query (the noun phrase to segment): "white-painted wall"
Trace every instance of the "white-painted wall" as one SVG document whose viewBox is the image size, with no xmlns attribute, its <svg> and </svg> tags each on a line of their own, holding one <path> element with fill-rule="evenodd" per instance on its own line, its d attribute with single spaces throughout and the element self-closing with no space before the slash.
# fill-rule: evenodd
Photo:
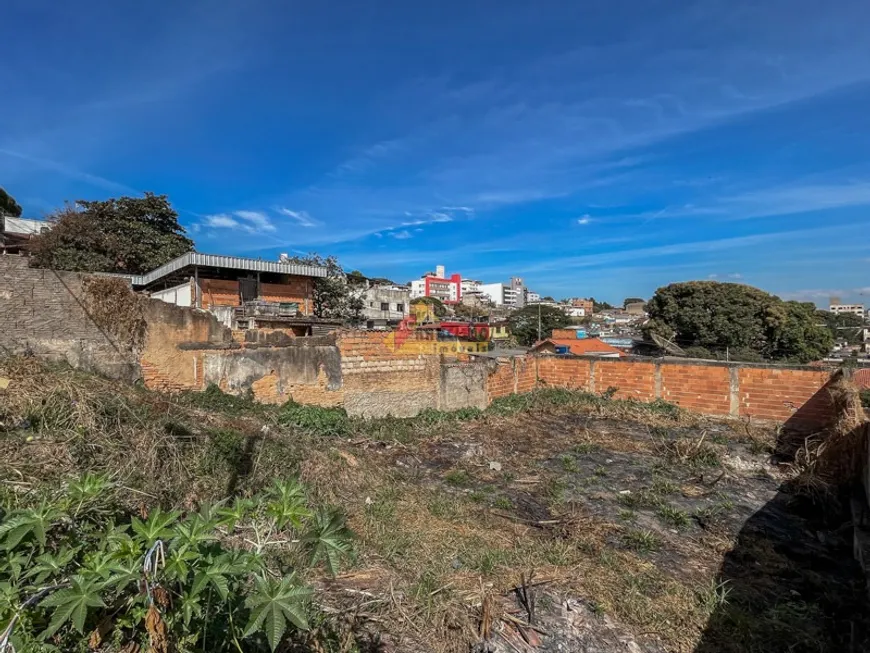
<svg viewBox="0 0 870 653">
<path fill-rule="evenodd" d="M 151 297 L 172 304 L 189 307 L 193 305 L 191 287 L 190 282 L 185 282 L 174 287 L 158 291 L 151 293 Z"/>
</svg>

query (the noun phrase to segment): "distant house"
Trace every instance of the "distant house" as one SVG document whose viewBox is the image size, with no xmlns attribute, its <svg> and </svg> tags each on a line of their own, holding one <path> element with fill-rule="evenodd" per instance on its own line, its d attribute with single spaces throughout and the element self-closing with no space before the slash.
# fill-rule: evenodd
<svg viewBox="0 0 870 653">
<path fill-rule="evenodd" d="M 44 232 L 51 228 L 52 223 L 43 220 L 23 219 L 0 214 L 0 252 L 11 254 L 20 253 L 34 236 Z"/>
<path fill-rule="evenodd" d="M 128 278 L 135 290 L 147 292 L 151 297 L 168 303 L 205 309 L 215 313 L 222 322 L 233 329 L 244 329 L 262 327 L 279 328 L 296 335 L 309 335 L 323 332 L 339 325 L 339 321 L 318 319 L 314 315 L 314 283 L 316 279 L 326 277 L 327 271 L 325 267 L 191 252 L 183 255 L 143 275 L 113 275 Z"/>
<path fill-rule="evenodd" d="M 509 324 L 507 320 L 495 321 L 490 323 L 490 339 L 495 342 L 508 340 L 510 337 Z"/>
<path fill-rule="evenodd" d="M 556 339 L 550 338 L 537 343 L 531 348 L 532 353 L 559 355 L 587 355 L 614 358 L 624 357 L 626 353 L 596 338 L 572 339 Z"/>
<path fill-rule="evenodd" d="M 410 289 L 406 287 L 393 285 L 374 285 L 366 287 L 361 296 L 363 302 L 362 315 L 366 328 L 371 329 L 382 330 L 396 326 L 410 315 Z"/>
</svg>

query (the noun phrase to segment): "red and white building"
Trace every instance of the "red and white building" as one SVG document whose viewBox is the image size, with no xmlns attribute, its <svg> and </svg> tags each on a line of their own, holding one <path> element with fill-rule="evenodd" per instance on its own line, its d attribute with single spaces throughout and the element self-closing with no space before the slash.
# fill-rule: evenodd
<svg viewBox="0 0 870 653">
<path fill-rule="evenodd" d="M 446 304 L 456 304 L 460 302 L 462 294 L 462 282 L 461 275 L 454 274 L 447 278 L 444 266 L 437 266 L 434 274 L 428 273 L 419 279 L 412 281 L 410 297 L 414 299 L 422 297 L 431 297 L 436 298 Z"/>
</svg>

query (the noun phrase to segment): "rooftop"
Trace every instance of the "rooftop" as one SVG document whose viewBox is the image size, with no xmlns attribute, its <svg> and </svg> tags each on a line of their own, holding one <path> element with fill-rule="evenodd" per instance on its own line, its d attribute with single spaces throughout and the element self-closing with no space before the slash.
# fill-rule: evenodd
<svg viewBox="0 0 870 653">
<path fill-rule="evenodd" d="M 256 259 L 219 255 L 202 254 L 195 252 L 189 252 L 143 275 L 119 275 L 130 279 L 133 287 L 144 287 L 188 267 L 199 267 L 229 269 L 252 272 L 262 272 L 323 278 L 327 276 L 327 268 L 322 266 L 302 265 Z"/>
</svg>

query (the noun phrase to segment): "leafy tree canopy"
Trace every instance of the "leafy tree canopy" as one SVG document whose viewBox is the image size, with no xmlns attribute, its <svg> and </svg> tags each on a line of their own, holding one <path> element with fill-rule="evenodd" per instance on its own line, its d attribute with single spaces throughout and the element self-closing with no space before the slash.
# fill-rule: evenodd
<svg viewBox="0 0 870 653">
<path fill-rule="evenodd" d="M 623 307 L 627 307 L 630 304 L 640 303 L 644 303 L 647 301 L 642 298 L 632 297 L 624 298 Z"/>
<path fill-rule="evenodd" d="M 315 279 L 314 290 L 314 316 L 331 319 L 338 319 L 351 323 L 357 323 L 361 318 L 364 302 L 359 291 L 363 286 L 364 276 L 357 270 L 346 275 L 336 256 L 325 257 L 313 252 L 305 256 L 288 258 L 289 262 L 299 264 L 326 267 L 328 277 Z"/>
<path fill-rule="evenodd" d="M 545 339 L 551 336 L 553 329 L 566 327 L 571 323 L 570 319 L 563 310 L 557 307 L 538 305 L 525 307 L 512 313 L 509 319 L 510 331 L 520 345 L 527 346 L 532 346 L 538 339 L 539 314 L 541 329 L 541 338 Z"/>
<path fill-rule="evenodd" d="M 607 302 L 599 302 L 594 298 L 590 298 L 593 304 L 593 312 L 597 313 L 604 310 L 610 310 L 614 308 L 612 305 Z"/>
<path fill-rule="evenodd" d="M 650 321 L 643 327 L 647 333 L 653 332 L 675 342 L 683 348 L 698 347 L 718 355 L 731 350 L 740 351 L 745 359 L 752 351 L 765 359 L 799 362 L 808 362 L 824 357 L 830 351 L 833 341 L 830 330 L 818 323 L 814 304 L 782 300 L 761 290 L 746 285 L 705 281 L 674 283 L 659 289 L 647 305 Z"/>
<path fill-rule="evenodd" d="M 548 302 L 555 303 L 555 299 L 551 296 L 546 296 L 542 297 L 542 299 L 543 302 Z"/>
<path fill-rule="evenodd" d="M 51 229 L 35 237 L 31 244 L 34 263 L 37 267 L 86 272 L 145 273 L 193 249 L 195 243 L 184 235 L 185 231 L 178 221 L 178 215 L 169 202 L 167 196 L 146 192 L 144 197 L 124 197 L 102 201 L 90 201 L 80 200 L 57 211 L 48 218 L 54 223 Z"/>
<path fill-rule="evenodd" d="M 431 306 L 435 315 L 439 319 L 447 315 L 448 312 L 447 308 L 442 301 L 434 297 L 422 297 L 411 300 L 410 304 L 413 305 L 423 303 Z"/>
<path fill-rule="evenodd" d="M 22 213 L 22 207 L 16 202 L 14 198 L 7 193 L 1 186 L 0 188 L 0 216 L 6 215 L 4 216 L 19 217 Z"/>
<path fill-rule="evenodd" d="M 863 341 L 863 337 L 862 330 L 864 326 L 864 322 L 862 318 L 856 315 L 847 313 L 839 314 L 823 310 L 817 310 L 816 315 L 820 323 L 822 323 L 830 330 L 833 337 L 838 340 L 842 339 L 847 341 L 850 344 L 857 344 Z"/>
</svg>

